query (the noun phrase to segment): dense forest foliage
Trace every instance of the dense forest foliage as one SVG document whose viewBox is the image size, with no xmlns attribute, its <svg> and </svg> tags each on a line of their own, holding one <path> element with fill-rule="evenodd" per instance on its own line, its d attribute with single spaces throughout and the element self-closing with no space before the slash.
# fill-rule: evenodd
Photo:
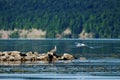
<svg viewBox="0 0 120 80">
<path fill-rule="evenodd" d="M 21 29 L 29 29 L 34 28 L 39 29 L 46 30 L 47 34 L 46 37 L 52 38 L 50 37 L 55 37 L 56 34 L 61 34 L 66 28 L 70 28 L 72 32 L 72 37 L 78 37 L 78 33 L 79 35 L 82 31 L 83 30 L 88 33 L 92 33 L 95 35 L 92 37 L 97 38 L 120 38 L 120 0 L 0 0 L 0 29 L 8 30 Z"/>
</svg>

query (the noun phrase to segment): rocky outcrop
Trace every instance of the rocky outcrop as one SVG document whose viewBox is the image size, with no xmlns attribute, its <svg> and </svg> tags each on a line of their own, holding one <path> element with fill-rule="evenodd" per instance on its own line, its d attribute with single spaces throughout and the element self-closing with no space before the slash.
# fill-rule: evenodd
<svg viewBox="0 0 120 80">
<path fill-rule="evenodd" d="M 54 61 L 61 60 L 71 60 L 76 59 L 73 55 L 66 53 L 61 56 L 57 55 L 56 52 L 57 48 L 56 50 L 56 45 L 55 48 L 46 53 L 41 54 L 37 52 L 29 52 L 25 53 L 17 51 L 10 51 L 0 52 L 0 61 L 48 61 L 50 63 Z"/>
</svg>

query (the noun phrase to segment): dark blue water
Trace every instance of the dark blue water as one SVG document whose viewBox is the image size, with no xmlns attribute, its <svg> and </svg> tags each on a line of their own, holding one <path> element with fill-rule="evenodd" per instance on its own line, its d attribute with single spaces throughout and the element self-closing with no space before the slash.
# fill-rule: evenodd
<svg viewBox="0 0 120 80">
<path fill-rule="evenodd" d="M 69 53 L 77 57 L 78 59 L 70 61 L 57 61 L 50 64 L 46 62 L 39 61 L 35 62 L 29 62 L 31 61 L 26 62 L 22 62 L 18 61 L 14 62 L 4 62 L 0 61 L 0 80 L 4 80 L 5 79 L 10 80 L 8 79 L 14 80 L 12 79 L 23 80 L 40 80 L 38 79 L 46 80 L 50 80 L 48 79 L 55 80 L 120 80 L 120 39 L 89 39 L 85 40 L 75 39 L 26 39 L 10 39 L 8 40 L 0 40 L 0 51 L 18 51 L 25 52 L 32 51 L 36 51 L 40 53 L 45 53 L 54 48 L 55 44 L 57 47 L 57 53 L 58 55 L 62 55 L 64 53 Z M 88 46 L 93 47 L 95 48 L 90 48 L 85 46 L 83 47 L 76 47 L 75 42 L 83 43 L 87 45 Z M 80 57 L 83 57 L 87 59 L 85 60 L 80 60 Z"/>
<path fill-rule="evenodd" d="M 32 51 L 36 51 L 40 53 L 45 53 L 52 49 L 56 44 L 57 48 L 57 54 L 70 53 L 74 55 L 79 57 L 82 56 L 92 57 L 93 55 L 93 57 L 98 56 L 98 57 L 101 56 L 115 56 L 115 55 L 119 56 L 120 50 L 120 40 L 118 39 L 84 39 L 86 40 L 82 39 L 81 40 L 79 39 L 44 39 L 46 40 L 42 39 L 16 39 L 12 40 L 14 39 L 11 39 L 7 40 L 0 40 L 0 51 L 18 51 L 25 52 Z M 83 43 L 89 46 L 94 47 L 94 49 L 86 47 L 77 47 L 75 46 L 75 42 Z"/>
</svg>

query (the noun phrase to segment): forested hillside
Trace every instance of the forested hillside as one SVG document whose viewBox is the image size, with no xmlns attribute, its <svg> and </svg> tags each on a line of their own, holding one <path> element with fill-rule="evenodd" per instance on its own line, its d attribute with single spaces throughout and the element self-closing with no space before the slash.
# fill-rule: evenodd
<svg viewBox="0 0 120 80">
<path fill-rule="evenodd" d="M 78 38 L 80 33 L 84 30 L 86 34 L 87 33 L 91 33 L 93 38 L 120 38 L 120 0 L 0 0 L 0 29 L 7 30 L 21 29 L 25 29 L 25 30 L 34 28 L 39 29 L 43 29 L 41 30 L 46 31 L 46 37 L 53 38 L 57 35 L 55 34 L 62 34 L 64 30 L 66 30 L 68 27 L 71 31 L 71 32 L 70 36 L 63 36 L 66 37 Z"/>
</svg>

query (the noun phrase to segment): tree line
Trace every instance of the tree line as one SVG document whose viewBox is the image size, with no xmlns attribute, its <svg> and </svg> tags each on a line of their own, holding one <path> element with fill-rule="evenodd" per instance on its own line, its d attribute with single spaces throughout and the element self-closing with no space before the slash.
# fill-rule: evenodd
<svg viewBox="0 0 120 80">
<path fill-rule="evenodd" d="M 46 30 L 47 34 L 46 35 L 47 38 L 54 38 L 56 34 L 61 34 L 66 28 L 70 28 L 72 32 L 72 34 L 71 34 L 73 38 L 78 38 L 78 33 L 79 35 L 82 31 L 83 30 L 88 33 L 92 33 L 94 34 L 93 37 L 96 38 L 120 38 L 120 0 L 0 0 L 0 29 L 8 30 L 21 29 L 30 29 L 34 28 L 39 29 Z"/>
</svg>

